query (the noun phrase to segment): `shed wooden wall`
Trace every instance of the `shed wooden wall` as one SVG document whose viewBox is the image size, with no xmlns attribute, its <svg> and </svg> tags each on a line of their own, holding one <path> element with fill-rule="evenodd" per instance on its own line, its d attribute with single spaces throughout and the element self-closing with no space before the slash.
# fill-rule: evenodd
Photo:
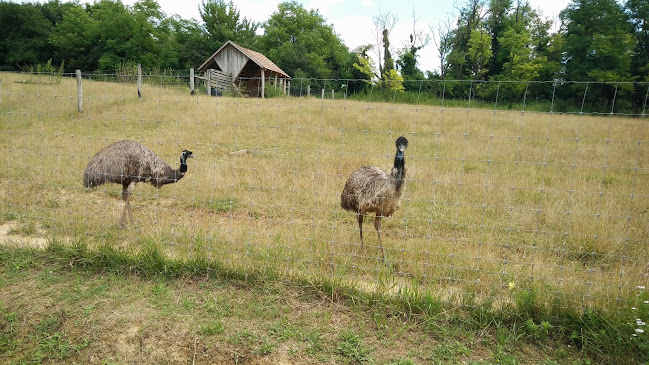
<svg viewBox="0 0 649 365">
<path fill-rule="evenodd" d="M 250 59 L 231 45 L 227 45 L 220 53 L 215 56 L 215 60 L 217 64 L 222 71 L 226 73 L 230 73 L 234 77 L 238 77 L 241 71 L 248 61 Z"/>
</svg>

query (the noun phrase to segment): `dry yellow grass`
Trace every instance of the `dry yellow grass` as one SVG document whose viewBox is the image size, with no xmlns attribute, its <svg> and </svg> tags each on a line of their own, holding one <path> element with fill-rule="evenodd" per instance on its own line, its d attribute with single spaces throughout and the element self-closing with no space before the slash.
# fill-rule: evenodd
<svg viewBox="0 0 649 365">
<path fill-rule="evenodd" d="M 635 286 L 646 285 L 649 272 L 646 247 L 649 235 L 649 160 L 647 119 L 638 118 L 545 114 L 295 98 L 261 99 L 210 98 L 205 95 L 191 96 L 185 89 L 144 86 L 143 101 L 138 100 L 134 85 L 84 80 L 84 113 L 76 112 L 76 80 L 64 79 L 60 85 L 19 84 L 22 75 L 3 74 L 0 114 L 2 171 L 0 178 L 3 220 L 17 219 L 26 226 L 36 226 L 52 238 L 80 239 L 134 249 L 149 241 L 159 243 L 177 257 L 205 256 L 237 268 L 268 267 L 282 272 L 342 278 L 375 288 L 392 289 L 415 283 L 446 298 L 474 292 L 480 298 L 507 298 L 508 284 L 539 290 L 546 303 L 574 308 L 593 307 L 613 310 L 634 297 Z M 188 175 L 181 181 L 158 190 L 142 183 L 136 187 L 132 207 L 138 225 L 125 230 L 117 229 L 122 206 L 117 185 L 107 185 L 91 192 L 82 188 L 82 173 L 89 159 L 104 146 L 120 139 L 139 140 L 176 168 L 181 150 L 190 148 L 197 158 L 190 161 Z M 361 164 L 374 164 L 387 169 L 394 159 L 394 139 L 403 134 L 411 141 L 405 155 L 409 181 L 400 211 L 384 221 L 383 233 L 389 264 L 382 264 L 372 223 L 366 225 L 366 247 L 361 251 L 355 217 L 339 208 L 339 194 L 348 175 Z M 231 155 L 246 148 L 250 153 Z"/>
</svg>

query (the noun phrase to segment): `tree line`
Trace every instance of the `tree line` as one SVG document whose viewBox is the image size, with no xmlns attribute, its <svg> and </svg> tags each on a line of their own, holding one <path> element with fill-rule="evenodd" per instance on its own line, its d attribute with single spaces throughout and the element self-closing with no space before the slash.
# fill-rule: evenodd
<svg viewBox="0 0 649 365">
<path fill-rule="evenodd" d="M 87 70 L 115 70 L 126 62 L 141 63 L 144 68 L 182 70 L 198 66 L 228 40 L 263 53 L 291 76 L 298 79 L 350 79 L 346 86 L 349 92 L 360 92 L 371 87 L 396 92 L 432 91 L 453 98 L 480 97 L 485 99 L 529 97 L 546 100 L 555 96 L 577 100 L 582 84 L 561 88 L 562 95 L 554 95 L 557 83 L 584 81 L 603 84 L 590 90 L 593 102 L 604 106 L 623 98 L 636 110 L 645 103 L 649 73 L 649 3 L 645 0 L 572 0 L 560 14 L 558 25 L 546 19 L 525 0 L 465 0 L 458 4 L 456 18 L 423 30 L 418 28 L 413 14 L 413 29 L 407 40 L 391 39 L 391 31 L 398 19 L 395 14 L 380 11 L 373 19 L 378 42 L 350 50 L 318 11 L 306 8 L 296 1 L 282 2 L 264 23 L 256 23 L 243 16 L 232 1 L 204 0 L 199 7 L 200 19 L 183 19 L 177 15 L 167 16 L 155 0 L 140 0 L 130 7 L 116 0 L 100 0 L 90 4 L 51 0 L 46 3 L 22 3 L 0 2 L 0 70 L 19 70 L 31 66 L 51 63 L 68 72 L 78 69 Z M 439 55 L 439 63 L 434 71 L 422 71 L 417 55 L 423 47 L 435 47 Z M 439 83 L 419 80 L 446 80 L 471 81 L 445 84 L 442 92 Z"/>
</svg>

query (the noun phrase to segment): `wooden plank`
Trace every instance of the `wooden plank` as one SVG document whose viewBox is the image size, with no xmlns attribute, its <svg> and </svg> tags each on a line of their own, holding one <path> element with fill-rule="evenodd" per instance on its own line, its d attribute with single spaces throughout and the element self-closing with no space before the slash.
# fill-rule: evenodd
<svg viewBox="0 0 649 365">
<path fill-rule="evenodd" d="M 216 83 L 230 83 L 234 80 L 232 78 L 224 77 L 222 77 L 211 75 L 211 78 L 210 78 L 213 84 Z"/>
<path fill-rule="evenodd" d="M 221 70 L 226 73 L 237 76 L 242 71 L 249 59 L 247 56 L 242 53 L 232 45 L 229 44 L 223 49 L 215 56 L 214 60 Z"/>
<path fill-rule="evenodd" d="M 233 74 L 225 72 L 217 70 L 211 70 L 211 73 L 214 75 L 221 75 L 229 77 Z"/>
<path fill-rule="evenodd" d="M 231 75 L 219 72 L 212 72 L 210 76 L 211 76 L 212 79 L 219 80 L 231 80 L 233 79 Z"/>
<path fill-rule="evenodd" d="M 217 90 L 224 91 L 231 88 L 234 84 L 233 83 L 234 81 L 231 74 L 216 70 L 210 70 L 210 85 Z"/>
<path fill-rule="evenodd" d="M 233 82 L 232 85 L 232 86 L 235 91 L 238 91 L 236 92 L 240 95 L 239 96 L 243 97 L 243 94 L 241 92 Z"/>
</svg>

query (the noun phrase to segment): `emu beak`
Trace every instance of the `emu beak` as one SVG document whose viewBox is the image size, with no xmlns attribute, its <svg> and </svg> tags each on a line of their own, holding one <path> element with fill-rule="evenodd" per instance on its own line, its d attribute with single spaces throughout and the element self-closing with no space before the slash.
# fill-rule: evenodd
<svg viewBox="0 0 649 365">
<path fill-rule="evenodd" d="M 398 147 L 399 151 L 404 152 L 406 148 L 406 146 L 404 145 L 399 145 Z"/>
</svg>

